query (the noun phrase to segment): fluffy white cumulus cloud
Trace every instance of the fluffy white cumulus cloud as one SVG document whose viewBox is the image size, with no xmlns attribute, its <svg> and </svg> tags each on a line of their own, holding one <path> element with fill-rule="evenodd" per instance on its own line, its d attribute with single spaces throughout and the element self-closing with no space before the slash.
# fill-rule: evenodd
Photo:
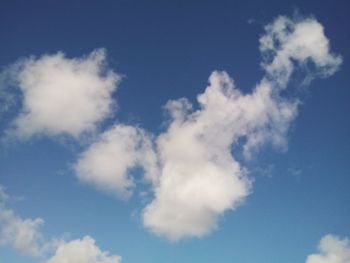
<svg viewBox="0 0 350 263">
<path fill-rule="evenodd" d="M 106 252 L 101 251 L 99 247 L 95 245 L 95 240 L 89 236 L 86 236 L 81 239 L 73 240 L 69 242 L 60 244 L 56 250 L 55 254 L 46 262 L 49 263 L 121 263 L 121 256 L 110 255 Z"/>
<path fill-rule="evenodd" d="M 189 236 L 200 237 L 215 229 L 219 218 L 227 211 L 235 209 L 251 191 L 251 182 L 243 165 L 233 155 L 239 151 L 248 159 L 254 152 L 267 143 L 283 149 L 287 147 L 286 135 L 292 122 L 298 114 L 299 98 L 286 98 L 281 92 L 289 86 L 289 81 L 295 71 L 311 67 L 305 72 L 306 78 L 311 79 L 316 76 L 326 77 L 334 73 L 341 63 L 341 58 L 331 53 L 328 40 L 324 34 L 322 25 L 313 18 L 299 19 L 291 19 L 282 16 L 266 26 L 264 35 L 260 39 L 260 48 L 263 58 L 262 66 L 266 74 L 251 93 L 245 94 L 238 89 L 229 75 L 225 72 L 214 71 L 209 78 L 209 84 L 203 93 L 198 95 L 198 109 L 194 109 L 193 105 L 185 98 L 169 101 L 165 106 L 171 116 L 168 127 L 158 136 L 147 136 L 140 128 L 118 125 L 101 135 L 99 140 L 83 153 L 75 166 L 79 179 L 93 183 L 102 188 L 118 192 L 129 192 L 134 183 L 129 171 L 135 166 L 142 166 L 146 172 L 144 176 L 152 182 L 154 197 L 142 211 L 143 225 L 157 235 L 164 236 L 171 240 L 177 240 Z"/>
<path fill-rule="evenodd" d="M 266 31 L 260 40 L 264 61 L 263 66 L 267 74 L 250 94 L 243 94 L 235 86 L 233 81 L 226 72 L 213 72 L 209 79 L 209 85 L 204 92 L 197 97 L 199 109 L 191 112 L 191 103 L 185 99 L 168 102 L 167 107 L 172 117 L 168 130 L 157 138 L 157 150 L 161 169 L 159 183 L 154 187 L 155 199 L 144 208 L 143 219 L 144 225 L 156 234 L 165 236 L 174 241 L 187 236 L 202 236 L 216 227 L 218 218 L 226 211 L 234 209 L 249 194 L 251 184 L 242 166 L 231 153 L 240 149 L 243 138 L 243 155 L 249 159 L 252 152 L 268 142 L 278 147 L 286 148 L 287 144 L 286 137 L 290 124 L 295 118 L 297 114 L 298 99 L 290 99 L 280 96 L 281 89 L 285 89 L 296 65 L 312 62 L 315 69 L 311 74 L 324 76 L 334 74 L 341 62 L 341 58 L 330 53 L 328 41 L 323 32 L 323 28 L 315 19 L 293 20 L 284 17 L 280 17 L 266 27 Z"/>
<path fill-rule="evenodd" d="M 131 194 L 135 183 L 129 173 L 130 169 L 136 166 L 143 168 L 146 179 L 153 183 L 157 180 L 157 158 L 153 149 L 151 140 L 148 134 L 141 129 L 136 127 L 123 125 L 116 125 L 99 136 L 99 139 L 89 147 L 86 151 L 82 153 L 79 160 L 75 166 L 75 170 L 77 175 L 80 180 L 97 186 L 98 188 L 127 197 Z"/>
<path fill-rule="evenodd" d="M 40 228 L 44 222 L 41 218 L 33 219 L 22 219 L 20 216 L 16 215 L 14 211 L 6 206 L 7 195 L 2 187 L 0 185 L 0 245 L 7 245 L 12 246 L 19 251 L 24 254 L 31 256 L 37 257 L 41 255 L 43 251 L 42 242 L 42 236 L 40 230 Z"/>
<path fill-rule="evenodd" d="M 346 238 L 342 239 L 336 236 L 332 235 L 325 235 L 320 241 L 318 248 L 319 252 L 316 254 L 309 255 L 307 258 L 306 263 L 346 263 L 350 262 L 350 241 Z"/>
<path fill-rule="evenodd" d="M 285 101 L 273 94 L 273 86 L 267 82 L 260 83 L 253 93 L 244 95 L 235 87 L 232 79 L 224 72 L 213 72 L 209 79 L 209 84 L 204 93 L 198 96 L 199 110 L 188 113 L 190 106 L 188 101 L 184 99 L 168 102 L 167 107 L 173 119 L 167 131 L 159 136 L 157 140 L 157 146 L 161 167 L 161 175 L 158 184 L 155 188 L 155 198 L 144 210 L 143 218 L 145 226 L 157 234 L 164 235 L 173 240 L 188 236 L 201 236 L 207 233 L 216 226 L 218 217 L 228 210 L 233 209 L 249 194 L 251 184 L 243 168 L 232 154 L 232 148 L 238 145 L 238 140 L 242 137 L 246 138 L 245 150 L 248 156 L 252 148 L 260 145 L 268 140 L 274 141 L 278 145 L 284 145 L 284 135 L 288 128 L 289 123 L 294 117 L 296 113 L 296 103 Z"/>
<path fill-rule="evenodd" d="M 68 58 L 61 52 L 51 55 L 44 55 L 38 58 L 33 57 L 22 60 L 11 68 L 11 74 L 14 79 L 22 94 L 22 109 L 18 116 L 14 121 L 14 129 L 16 134 L 21 137 L 26 138 L 36 134 L 58 135 L 63 134 L 67 134 L 78 138 L 82 133 L 89 131 L 93 131 L 98 123 L 110 114 L 113 104 L 112 93 L 116 90 L 118 81 L 121 77 L 114 72 L 106 69 L 106 53 L 104 49 L 97 49 L 90 54 L 80 58 Z"/>
</svg>

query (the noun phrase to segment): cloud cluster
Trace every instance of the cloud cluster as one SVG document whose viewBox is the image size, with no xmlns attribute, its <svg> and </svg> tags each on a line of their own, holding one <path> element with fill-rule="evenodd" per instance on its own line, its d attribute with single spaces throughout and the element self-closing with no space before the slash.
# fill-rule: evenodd
<svg viewBox="0 0 350 263">
<path fill-rule="evenodd" d="M 66 134 L 71 136 L 78 137 L 85 132 L 91 131 L 95 130 L 98 123 L 111 113 L 113 103 L 112 94 L 116 89 L 120 77 L 117 73 L 106 69 L 106 53 L 104 49 L 97 49 L 87 56 L 80 58 L 68 58 L 61 52 L 51 55 L 44 55 L 38 58 L 33 57 L 21 60 L 11 67 L 10 74 L 22 93 L 22 109 L 18 116 L 13 122 L 14 132 L 18 137 L 27 138 L 36 134 L 57 135 Z"/>
<path fill-rule="evenodd" d="M 1 184 L 0 186 L 0 246 L 5 245 L 11 246 L 24 254 L 39 259 L 40 262 L 51 263 L 121 263 L 121 257 L 117 255 L 110 255 L 108 251 L 103 251 L 96 245 L 96 241 L 91 236 L 84 236 L 84 238 L 67 241 L 60 239 L 56 239 L 46 240 L 40 230 L 41 225 L 45 222 L 40 218 L 34 219 L 23 219 L 19 216 L 10 208 L 6 205 L 9 198 Z M 333 235 L 325 235 L 320 241 L 318 247 L 319 252 L 308 256 L 305 263 L 346 263 L 350 262 L 350 241 L 346 238 L 342 239 Z"/>
<path fill-rule="evenodd" d="M 336 236 L 332 235 L 327 235 L 321 238 L 318 248 L 319 253 L 310 255 L 307 257 L 306 263 L 346 263 L 350 262 L 350 241 L 346 238 L 342 239 Z"/>
<path fill-rule="evenodd" d="M 312 18 L 300 19 L 291 19 L 281 16 L 265 27 L 265 33 L 260 39 L 260 48 L 263 58 L 262 66 L 266 74 L 251 93 L 245 95 L 235 86 L 234 82 L 226 72 L 213 71 L 209 78 L 209 84 L 205 91 L 197 96 L 198 110 L 185 98 L 169 101 L 165 106 L 171 117 L 167 129 L 151 142 L 151 138 L 143 129 L 117 125 L 101 135 L 100 139 L 83 153 L 76 166 L 78 177 L 105 189 L 129 193 L 133 183 L 130 171 L 133 166 L 142 166 L 146 172 L 145 176 L 152 184 L 154 199 L 147 204 L 142 213 L 143 223 L 146 228 L 158 235 L 164 236 L 171 240 L 176 240 L 189 236 L 201 237 L 216 228 L 218 219 L 227 211 L 235 209 L 251 191 L 251 181 L 247 175 L 245 167 L 231 154 L 242 149 L 244 155 L 248 160 L 254 152 L 267 143 L 283 149 L 287 147 L 286 137 L 291 123 L 297 115 L 299 102 L 297 98 L 292 99 L 282 96 L 282 91 L 287 88 L 294 71 L 312 66 L 313 70 L 305 70 L 306 78 L 311 79 L 316 76 L 326 77 L 334 73 L 341 63 L 341 58 L 331 53 L 328 40 L 324 34 L 322 25 Z"/>
<path fill-rule="evenodd" d="M 175 240 L 190 236 L 201 237 L 217 227 L 218 219 L 227 211 L 236 209 L 251 191 L 252 183 L 244 166 L 233 153 L 241 153 L 247 160 L 266 143 L 286 150 L 288 129 L 298 113 L 299 98 L 286 97 L 283 91 L 289 87 L 290 80 L 295 72 L 302 72 L 308 82 L 315 77 L 327 77 L 336 72 L 342 61 L 341 57 L 332 53 L 322 25 L 312 17 L 291 19 L 281 15 L 267 26 L 260 40 L 260 49 L 263 59 L 261 64 L 265 74 L 250 94 L 244 94 L 236 87 L 232 78 L 225 71 L 213 71 L 209 78 L 209 83 L 204 92 L 197 96 L 198 108 L 185 98 L 168 101 L 165 107 L 169 113 L 168 125 L 161 134 L 153 135 L 139 127 L 116 124 L 99 135 L 96 140 L 81 154 L 74 167 L 77 177 L 82 181 L 93 185 L 100 189 L 126 198 L 131 195 L 136 183 L 133 174 L 135 167 L 142 168 L 144 181 L 150 184 L 153 194 L 152 199 L 141 212 L 144 226 L 154 233 Z M 63 53 L 22 60 L 11 68 L 11 74 L 22 94 L 22 107 L 19 114 L 13 122 L 14 133 L 21 138 L 27 138 L 36 134 L 57 135 L 65 134 L 78 138 L 86 132 L 94 131 L 99 123 L 110 114 L 114 103 L 112 96 L 117 87 L 120 76 L 106 67 L 106 55 L 104 49 L 99 49 L 82 58 L 67 58 Z M 41 238 L 35 234 L 42 221 L 38 220 L 22 222 L 22 227 L 33 231 L 24 231 L 8 222 L 7 239 L 23 232 L 31 245 Z M 66 245 L 61 251 L 70 251 L 71 247 L 91 245 L 91 239 L 87 238 Z M 2 214 L 4 221 L 15 222 L 13 213 Z M 21 243 L 12 239 L 6 243 Z M 31 253 L 38 253 L 33 245 Z M 15 246 L 28 246 L 20 244 Z"/>
<path fill-rule="evenodd" d="M 11 246 L 23 254 L 40 259 L 41 262 L 52 263 L 121 263 L 121 256 L 111 255 L 107 252 L 101 251 L 99 247 L 96 246 L 94 239 L 89 236 L 83 237 L 85 238 L 68 241 L 54 238 L 49 240 L 44 238 L 40 228 L 44 223 L 44 220 L 40 218 L 34 219 L 27 218 L 23 220 L 20 216 L 16 215 L 14 211 L 6 205 L 8 197 L 3 187 L 0 184 L 0 246 Z"/>
</svg>

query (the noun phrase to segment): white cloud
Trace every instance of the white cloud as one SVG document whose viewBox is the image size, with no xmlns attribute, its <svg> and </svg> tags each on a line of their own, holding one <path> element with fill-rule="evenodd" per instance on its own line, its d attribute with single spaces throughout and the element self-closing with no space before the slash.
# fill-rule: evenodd
<svg viewBox="0 0 350 263">
<path fill-rule="evenodd" d="M 116 90 L 118 81 L 121 77 L 114 72 L 106 69 L 106 55 L 104 49 L 97 49 L 87 56 L 80 58 L 68 58 L 61 52 L 51 55 L 44 55 L 39 58 L 30 58 L 22 60 L 11 68 L 11 73 L 15 81 L 22 93 L 23 105 L 18 117 L 14 121 L 14 133 L 22 138 L 26 138 L 36 134 L 58 135 L 63 134 L 67 134 L 78 138 L 83 132 L 93 131 L 98 123 L 111 113 L 113 104 L 112 93 Z"/>
<path fill-rule="evenodd" d="M 3 188 L 0 185 L 0 245 L 8 245 L 12 246 L 24 254 L 36 257 L 39 257 L 42 253 L 42 237 L 40 229 L 44 222 L 41 218 L 31 219 L 23 219 L 14 213 L 12 209 L 7 208 L 5 204 L 8 197 Z"/>
<path fill-rule="evenodd" d="M 268 78 L 282 86 L 285 87 L 294 69 L 294 62 L 304 66 L 309 62 L 313 62 L 317 68 L 317 72 L 313 72 L 318 76 L 325 77 L 332 75 L 339 67 L 342 61 L 341 57 L 330 52 L 330 48 L 329 41 L 325 35 L 323 26 L 315 19 L 311 17 L 304 19 L 291 19 L 284 16 L 279 16 L 273 23 L 269 24 L 265 27 L 265 33 L 260 39 L 260 47 L 264 60 L 262 65 L 266 72 Z M 309 78 L 315 77 L 309 74 Z"/>
<path fill-rule="evenodd" d="M 266 74 L 250 94 L 244 94 L 236 88 L 233 81 L 227 73 L 215 71 L 210 75 L 208 87 L 198 97 L 199 108 L 194 110 L 190 102 L 185 98 L 169 101 L 166 106 L 171 115 L 170 123 L 166 130 L 155 139 L 139 127 L 116 125 L 104 133 L 83 153 L 75 166 L 75 170 L 79 179 L 94 185 L 101 189 L 126 197 L 130 195 L 135 184 L 130 172 L 136 165 L 144 169 L 144 178 L 151 183 L 154 193 L 154 198 L 143 210 L 143 222 L 146 228 L 159 235 L 175 240 L 188 236 L 200 237 L 208 233 L 217 226 L 217 221 L 226 211 L 235 209 L 251 191 L 251 182 L 246 173 L 245 168 L 231 153 L 241 150 L 247 159 L 257 150 L 268 142 L 285 150 L 287 146 L 286 134 L 292 121 L 296 118 L 299 103 L 298 99 L 289 99 L 282 96 L 280 91 L 288 87 L 290 78 L 297 68 L 304 69 L 313 64 L 305 73 L 307 79 L 330 76 L 338 69 L 342 61 L 341 57 L 330 52 L 329 41 L 324 34 L 323 26 L 313 18 L 294 19 L 281 16 L 265 27 L 265 33 L 260 39 L 260 49 L 263 57 L 262 66 Z M 22 109 L 13 124 L 15 134 L 23 138 L 27 138 L 36 134 L 56 135 L 67 134 L 77 138 L 86 132 L 95 130 L 97 125 L 111 113 L 113 103 L 112 94 L 116 89 L 120 76 L 105 67 L 105 51 L 99 48 L 86 57 L 69 59 L 63 53 L 22 60 L 13 67 L 11 72 L 23 96 Z M 24 222 L 22 226 L 33 230 L 28 239 L 30 244 L 40 238 L 34 234 L 42 222 L 38 220 Z M 19 233 L 21 229 L 12 226 L 10 233 Z M 17 243 L 14 239 L 10 243 Z"/>
<path fill-rule="evenodd" d="M 350 241 L 346 238 L 342 239 L 336 236 L 332 235 L 325 235 L 320 241 L 318 247 L 319 253 L 310 255 L 307 258 L 306 263 L 350 263 Z"/>
<path fill-rule="evenodd" d="M 86 236 L 81 239 L 73 240 L 69 242 L 59 245 L 55 253 L 46 263 L 121 263 L 121 256 L 110 255 L 106 252 L 101 251 L 99 247 L 96 246 L 94 239 L 89 236 Z"/>
<path fill-rule="evenodd" d="M 40 228 L 44 224 L 44 220 L 40 218 L 34 219 L 23 219 L 15 213 L 12 209 L 7 207 L 6 203 L 9 198 L 1 184 L 0 187 L 0 246 L 6 245 L 11 246 L 25 255 L 40 259 L 40 262 L 53 263 L 121 263 L 121 257 L 116 255 L 109 255 L 109 253 L 101 251 L 99 247 L 95 245 L 95 241 L 91 236 L 86 236 L 81 239 L 72 240 L 67 242 L 62 239 L 57 239 L 55 238 L 48 240 L 44 238 Z"/>
<path fill-rule="evenodd" d="M 338 69 L 341 59 L 329 52 L 328 39 L 324 36 L 322 26 L 314 19 L 294 21 L 285 17 L 280 17 L 266 27 L 266 33 L 260 39 L 262 53 L 265 58 L 263 66 L 267 74 L 257 86 L 251 94 L 242 94 L 234 85 L 233 81 L 226 72 L 213 72 L 209 79 L 209 85 L 204 92 L 197 97 L 200 108 L 195 111 L 190 111 L 192 105 L 185 99 L 169 102 L 167 107 L 173 119 L 167 131 L 158 137 L 157 146 L 161 170 L 159 184 L 154 187 L 155 199 L 144 208 L 143 219 L 144 225 L 154 233 L 175 240 L 188 236 L 202 236 L 216 227 L 218 218 L 226 211 L 234 209 L 250 193 L 250 182 L 246 175 L 242 166 L 232 154 L 232 149 L 240 150 L 238 142 L 243 138 L 243 153 L 248 159 L 253 151 L 269 142 L 278 147 L 286 148 L 287 144 L 286 137 L 290 124 L 296 118 L 298 101 L 285 98 L 280 95 L 280 90 L 286 88 L 295 66 L 305 64 L 307 59 L 314 63 L 315 70 L 312 74 L 324 76 L 330 75 Z"/>
<path fill-rule="evenodd" d="M 152 143 L 149 135 L 139 128 L 123 125 L 116 125 L 102 134 L 101 134 L 97 142 L 93 143 L 81 156 L 75 167 L 76 174 L 81 181 L 87 182 L 109 192 L 115 192 L 124 197 L 130 196 L 134 183 L 133 179 L 129 174 L 130 169 L 136 166 L 142 167 L 145 173 L 145 178 L 150 182 L 155 183 L 157 179 L 157 163 L 156 156 L 153 150 Z"/>
<path fill-rule="evenodd" d="M 1 230 L 0 244 L 7 244 L 12 246 L 20 251 L 25 254 L 33 256 L 41 256 L 41 248 L 39 244 L 42 237 L 39 230 L 44 222 L 41 218 L 33 219 L 23 219 L 17 216 L 10 210 L 4 210 L 0 212 L 0 219 L 4 225 Z"/>
<path fill-rule="evenodd" d="M 232 155 L 232 147 L 237 146 L 238 139 L 244 137 L 248 140 L 244 147 L 248 156 L 253 147 L 260 145 L 268 140 L 274 141 L 278 145 L 284 145 L 284 135 L 288 128 L 289 123 L 296 113 L 296 104 L 274 97 L 271 84 L 267 82 L 260 83 L 252 94 L 244 95 L 236 87 L 226 72 L 213 72 L 209 79 L 209 84 L 204 93 L 198 96 L 200 110 L 188 113 L 189 103 L 183 99 L 169 102 L 168 107 L 173 119 L 167 131 L 158 137 L 157 144 L 160 161 L 162 169 L 159 183 L 155 188 L 155 199 L 145 208 L 143 216 L 145 226 L 157 234 L 164 235 L 173 240 L 188 236 L 202 236 L 216 227 L 218 217 L 228 210 L 233 209 L 249 194 L 251 184 L 239 162 Z"/>
<path fill-rule="evenodd" d="M 153 183 L 154 198 L 144 209 L 142 214 L 144 226 L 155 234 L 164 236 L 171 240 L 176 240 L 189 236 L 201 237 L 216 228 L 218 219 L 227 211 L 235 209 L 251 191 L 251 180 L 247 177 L 246 168 L 236 160 L 232 153 L 241 150 L 247 159 L 264 144 L 268 143 L 285 150 L 287 146 L 286 136 L 290 125 L 297 115 L 299 100 L 286 98 L 281 95 L 281 90 L 286 89 L 293 72 L 299 68 L 305 69 L 308 63 L 313 63 L 313 70 L 306 70 L 306 77 L 310 79 L 316 76 L 326 77 L 334 73 L 342 62 L 340 57 L 330 53 L 329 42 L 324 34 L 322 25 L 312 18 L 294 20 L 280 16 L 272 23 L 266 26 L 265 33 L 260 39 L 260 47 L 263 57 L 262 66 L 267 73 L 250 94 L 244 94 L 236 88 L 233 81 L 226 72 L 213 71 L 209 79 L 209 84 L 203 93 L 198 95 L 199 109 L 193 110 L 192 104 L 185 98 L 169 101 L 166 107 L 172 117 L 166 131 L 159 135 L 154 142 L 155 146 L 153 151 L 151 138 L 143 130 L 129 126 L 117 125 L 100 136 L 99 140 L 83 153 L 75 167 L 79 178 L 106 190 L 129 195 L 134 183 L 133 179 L 129 172 L 135 166 L 142 166 L 146 172 L 144 177 Z"/>
</svg>

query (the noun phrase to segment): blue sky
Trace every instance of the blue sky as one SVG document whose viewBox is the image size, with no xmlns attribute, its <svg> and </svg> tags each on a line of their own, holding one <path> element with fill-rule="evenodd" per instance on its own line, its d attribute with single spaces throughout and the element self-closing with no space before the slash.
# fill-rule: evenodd
<svg viewBox="0 0 350 263">
<path fill-rule="evenodd" d="M 349 157 L 350 151 L 349 92 L 349 4 L 344 1 L 163 1 L 21 1 L 1 1 L 0 8 L 1 62 L 0 95 L 0 263 L 24 262 L 71 263 L 245 262 L 254 263 L 266 262 L 345 263 L 350 261 Z"/>
</svg>

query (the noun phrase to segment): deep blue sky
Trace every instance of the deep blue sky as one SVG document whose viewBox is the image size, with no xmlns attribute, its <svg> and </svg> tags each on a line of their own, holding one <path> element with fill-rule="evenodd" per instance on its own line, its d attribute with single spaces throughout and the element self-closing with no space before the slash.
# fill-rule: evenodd
<svg viewBox="0 0 350 263">
<path fill-rule="evenodd" d="M 197 262 L 284 263 L 304 262 L 307 255 L 314 251 L 318 241 L 325 234 L 332 233 L 342 236 L 350 236 L 350 161 L 350 120 L 348 116 L 350 112 L 350 59 L 349 2 L 345 1 L 114 1 L 34 1 L 2 0 L 0 4 L 0 67 L 4 68 L 22 57 L 62 51 L 69 57 L 81 56 L 98 47 L 107 48 L 109 66 L 125 76 L 116 95 L 119 106 L 117 118 L 121 122 L 136 123 L 155 133 L 159 132 L 163 118 L 162 107 L 167 100 L 185 96 L 192 100 L 205 88 L 209 74 L 214 70 L 226 70 L 234 79 L 238 88 L 248 93 L 262 77 L 258 40 L 265 25 L 278 15 L 292 15 L 297 11 L 303 15 L 313 15 L 325 28 L 325 34 L 330 39 L 332 50 L 344 57 L 341 69 L 331 78 L 314 80 L 308 90 L 302 92 L 303 104 L 289 134 L 288 152 L 282 153 L 267 147 L 248 164 L 255 180 L 253 192 L 235 212 L 228 212 L 220 222 L 219 228 L 208 236 L 170 243 L 147 232 L 136 215 L 143 208 L 136 196 L 126 202 L 101 193 L 86 185 L 79 183 L 71 170 L 71 166 L 80 150 L 80 146 L 50 138 L 43 138 L 2 146 L 0 150 L 0 184 L 4 185 L 11 196 L 23 197 L 23 201 L 14 201 L 10 204 L 23 217 L 42 217 L 46 221 L 43 231 L 48 237 L 69 233 L 76 239 L 88 233 L 93 236 L 101 248 L 122 256 L 125 263 Z M 0 263 L 33 262 L 9 248 L 0 247 Z M 268 177 L 261 171 L 270 168 Z"/>
</svg>

